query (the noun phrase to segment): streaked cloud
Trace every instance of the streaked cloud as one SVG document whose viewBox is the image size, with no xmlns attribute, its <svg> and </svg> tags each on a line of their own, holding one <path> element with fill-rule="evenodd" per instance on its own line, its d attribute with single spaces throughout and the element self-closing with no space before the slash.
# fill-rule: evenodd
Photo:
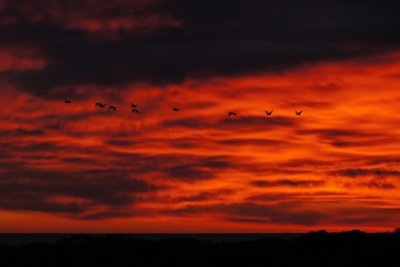
<svg viewBox="0 0 400 267">
<path fill-rule="evenodd" d="M 317 228 L 340 230 L 356 227 L 365 230 L 381 231 L 398 227 L 399 215 L 399 138 L 400 64 L 397 4 L 393 2 L 376 5 L 366 2 L 361 10 L 354 2 L 321 4 L 314 1 L 288 4 L 254 1 L 202 1 L 120 0 L 101 3 L 97 1 L 0 1 L 0 150 L 0 218 L 0 231 L 6 231 L 11 222 L 21 229 L 27 218 L 36 218 L 31 230 L 37 231 L 54 223 L 58 231 L 77 231 L 81 230 L 114 231 L 117 225 L 126 231 L 174 232 L 185 231 L 273 231 L 278 232 L 305 231 Z M 130 103 L 138 104 L 139 114 L 131 113 Z M 96 102 L 106 103 L 104 110 L 95 106 Z M 118 107 L 116 112 L 108 110 L 109 104 Z M 264 110 L 274 110 L 272 116 L 267 116 Z M 227 112 L 235 112 L 238 116 L 229 118 Z M 295 110 L 303 110 L 302 116 L 295 115 Z"/>
</svg>

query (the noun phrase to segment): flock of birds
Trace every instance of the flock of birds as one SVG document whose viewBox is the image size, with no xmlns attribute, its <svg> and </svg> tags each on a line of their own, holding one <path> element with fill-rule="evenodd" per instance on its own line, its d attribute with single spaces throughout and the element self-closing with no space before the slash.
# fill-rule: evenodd
<svg viewBox="0 0 400 267">
<path fill-rule="evenodd" d="M 135 114 L 139 115 L 139 110 L 135 108 L 139 105 L 131 103 L 131 109 L 132 113 L 137 113 Z M 95 106 L 102 109 L 106 107 L 106 104 L 98 102 L 94 104 L 96 105 Z M 109 105 L 108 108 L 111 111 L 117 112 L 117 108 L 115 106 Z M 228 112 L 228 117 L 235 117 L 237 116 L 236 112 Z M 269 111 L 265 110 L 265 114 L 268 116 L 271 116 L 273 112 L 273 110 Z M 300 116 L 303 112 L 304 111 L 295 111 L 296 116 Z M 172 108 L 173 111 L 178 112 L 181 110 L 175 106 L 174 108 Z M 64 103 L 69 104 L 73 102 L 70 100 L 65 100 Z"/>
</svg>

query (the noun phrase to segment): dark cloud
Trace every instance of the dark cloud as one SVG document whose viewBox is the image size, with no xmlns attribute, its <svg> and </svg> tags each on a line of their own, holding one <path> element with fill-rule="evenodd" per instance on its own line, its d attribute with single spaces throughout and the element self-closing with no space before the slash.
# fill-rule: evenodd
<svg viewBox="0 0 400 267">
<path fill-rule="evenodd" d="M 266 193 L 264 194 L 259 194 L 250 196 L 246 198 L 247 201 L 252 202 L 270 202 L 286 200 L 291 198 L 295 198 L 300 196 L 297 194 L 277 193 Z"/>
<path fill-rule="evenodd" d="M 213 179 L 217 177 L 220 172 L 226 169 L 231 169 L 232 163 L 228 161 L 218 158 L 208 157 L 203 158 L 199 157 L 196 161 L 196 156 L 191 163 L 173 164 L 173 166 L 171 167 L 162 168 L 162 172 L 165 174 L 167 179 L 173 180 L 177 180 L 191 182 Z M 179 162 L 178 160 L 175 162 Z"/>
<path fill-rule="evenodd" d="M 329 173 L 331 174 L 339 176 L 351 177 L 352 178 L 362 177 L 371 176 L 383 178 L 386 177 L 400 177 L 400 171 L 395 170 L 379 169 L 371 169 L 355 168 L 353 169 L 344 169 L 331 172 Z"/>
<path fill-rule="evenodd" d="M 252 126 L 252 130 L 259 127 L 263 129 L 268 127 L 291 127 L 296 125 L 297 121 L 291 117 L 287 117 L 277 116 L 268 118 L 260 116 L 244 116 L 236 119 L 231 119 L 227 118 L 222 120 L 217 123 L 217 127 L 218 126 L 226 128 L 233 126 Z"/>
<path fill-rule="evenodd" d="M 166 214 L 176 216 L 192 216 L 202 214 L 206 214 L 209 216 L 217 216 L 227 221 L 244 223 L 265 224 L 277 223 L 281 225 L 298 225 L 311 226 L 327 224 L 346 224 L 370 225 L 383 224 L 398 216 L 399 208 L 385 208 L 365 207 L 359 206 L 339 209 L 335 208 L 326 212 L 310 210 L 303 208 L 311 202 L 305 202 L 293 199 L 287 200 L 276 203 L 268 203 L 258 204 L 247 202 L 227 204 L 203 205 L 188 205 L 182 208 L 164 211 Z M 322 202 L 330 208 L 337 206 L 337 199 L 330 202 Z"/>
<path fill-rule="evenodd" d="M 215 173 L 208 171 L 203 170 L 198 167 L 194 165 L 178 165 L 173 167 L 165 169 L 165 172 L 171 180 L 172 179 L 183 180 L 194 181 L 205 180 L 213 178 L 215 178 Z"/>
<path fill-rule="evenodd" d="M 366 182 L 355 184 L 345 184 L 348 185 L 350 187 L 356 186 L 365 187 L 373 189 L 377 189 L 388 190 L 395 189 L 396 187 L 394 184 L 386 182 L 376 181 L 372 180 Z"/>
<path fill-rule="evenodd" d="M 19 129 L 0 132 L 8 137 L 12 134 L 18 136 L 34 136 L 34 140 L 3 141 L 0 146 L 0 153 L 4 156 L 0 160 L 0 209 L 38 211 L 52 213 L 57 213 L 83 219 L 98 219 L 110 217 L 119 217 L 139 215 L 146 211 L 136 210 L 136 203 L 147 201 L 146 195 L 168 188 L 170 183 L 183 182 L 192 183 L 217 178 L 219 174 L 232 166 L 232 157 L 224 156 L 206 156 L 187 154 L 162 154 L 133 153 L 113 151 L 107 144 L 125 146 L 129 144 L 124 138 L 110 138 L 105 144 L 84 146 L 52 140 L 51 136 L 35 130 L 24 130 Z M 200 196 L 190 196 L 180 201 L 188 201 L 212 196 L 213 192 Z"/>
<path fill-rule="evenodd" d="M 379 145 L 388 145 L 398 140 L 396 136 L 382 136 L 382 132 L 365 131 L 342 129 L 338 129 L 313 129 L 299 130 L 297 134 L 315 135 L 319 137 L 321 141 L 330 143 L 333 147 L 360 147 L 365 146 L 370 144 L 374 146 Z"/>
<path fill-rule="evenodd" d="M 207 75 L 233 75 L 266 71 L 280 71 L 300 64 L 360 56 L 397 48 L 400 41 L 397 32 L 400 20 L 395 10 L 399 9 L 399 3 L 386 1 L 378 3 L 364 2 L 362 8 L 354 1 L 323 3 L 316 1 L 303 1 L 299 3 L 293 0 L 280 2 L 260 1 L 230 1 L 226 0 L 210 1 L 112 1 L 107 4 L 96 1 L 28 1 L 21 2 L 9 1 L 2 11 L 0 43 L 9 44 L 26 43 L 41 52 L 48 62 L 45 69 L 15 73 L 11 71 L 1 74 L 23 88 L 42 95 L 57 96 L 54 88 L 60 86 L 72 86 L 80 84 L 119 85 L 142 80 L 160 84 L 181 82 L 189 77 L 203 77 Z"/>
<path fill-rule="evenodd" d="M 226 190 L 217 190 L 202 192 L 197 194 L 186 196 L 178 197 L 173 199 L 174 202 L 201 202 L 211 200 L 217 200 L 221 199 L 225 196 L 224 195 L 233 193 L 233 191 L 228 189 L 224 189 Z"/>
<path fill-rule="evenodd" d="M 168 127 L 173 127 L 192 128 L 201 128 L 210 127 L 211 125 L 211 123 L 207 120 L 205 118 L 201 119 L 203 118 L 191 117 L 193 118 L 187 118 L 170 120 L 163 122 L 163 125 L 161 126 Z"/>
<path fill-rule="evenodd" d="M 166 214 L 178 216 L 191 216 L 202 213 L 209 214 L 217 214 L 226 220 L 229 221 L 253 223 L 275 223 L 286 224 L 309 225 L 315 225 L 323 221 L 328 218 L 325 214 L 319 212 L 305 211 L 300 212 L 295 210 L 296 208 L 300 208 L 302 204 L 293 202 L 289 203 L 281 203 L 273 205 L 262 205 L 244 202 L 245 203 L 236 203 L 225 205 L 219 204 L 215 205 L 201 206 L 189 205 L 184 208 L 166 211 Z"/>
<path fill-rule="evenodd" d="M 262 180 L 253 181 L 252 184 L 258 187 L 279 187 L 283 186 L 292 187 L 319 187 L 324 185 L 325 184 L 323 181 L 317 180 L 295 180 L 284 179 L 280 180 L 274 180 L 270 181 Z"/>
<path fill-rule="evenodd" d="M 43 140 L 29 141 L 22 141 L 18 140 L 18 142 L 8 142 L 2 143 L 0 147 L 0 151 L 6 154 L 20 154 L 27 153 L 31 154 L 32 152 L 49 153 L 57 154 L 58 155 L 63 152 L 69 152 L 76 153 L 83 152 L 87 155 L 94 155 L 100 152 L 101 150 L 97 148 L 88 148 L 84 149 L 78 146 L 67 145 L 57 142 L 47 141 Z"/>
<path fill-rule="evenodd" d="M 300 200 L 317 201 L 316 198 L 326 200 L 328 199 L 337 200 L 337 198 L 352 197 L 345 193 L 338 192 L 320 191 L 315 192 L 299 193 L 276 193 L 272 192 L 254 195 L 247 197 L 246 200 L 251 202 L 255 201 L 258 202 L 267 202 L 295 200 L 300 201 Z"/>
<path fill-rule="evenodd" d="M 400 163 L 400 157 L 396 156 L 392 156 L 387 155 L 383 156 L 377 156 L 369 157 L 366 163 L 366 165 L 373 165 L 390 164 L 396 164 Z"/>
<path fill-rule="evenodd" d="M 135 144 L 136 142 L 128 140 L 118 139 L 111 139 L 107 141 L 107 145 L 108 144 L 116 146 L 123 146 L 121 147 L 131 146 Z"/>
<path fill-rule="evenodd" d="M 254 224 L 267 223 L 276 223 L 287 224 L 306 225 L 310 226 L 320 224 L 327 216 L 321 213 L 317 212 L 305 212 L 303 213 L 294 213 L 290 214 L 280 213 L 274 214 L 269 218 L 257 218 L 235 217 L 229 217 L 225 219 L 233 222 L 256 223 Z"/>
<path fill-rule="evenodd" d="M 160 189 L 160 187 L 135 178 L 131 178 L 129 173 L 119 170 L 118 172 L 93 170 L 91 171 L 81 171 L 77 172 L 40 170 L 20 168 L 13 170 L 5 171 L 0 174 L 0 208 L 4 209 L 19 210 L 30 210 L 54 213 L 63 213 L 73 216 L 84 216 L 91 213 L 99 207 L 104 206 L 111 210 L 127 207 L 135 202 L 137 194 L 153 192 Z"/>
<path fill-rule="evenodd" d="M 92 33 L 117 32 L 131 31 L 135 32 L 143 30 L 150 31 L 159 28 L 179 27 L 179 21 L 174 21 L 168 13 L 163 13 L 159 10 L 155 10 L 153 4 L 159 1 L 149 0 L 117 0 L 106 2 L 101 2 L 93 0 L 84 0 L 86 1 L 72 0 L 67 2 L 63 1 L 38 0 L 32 1 L 29 0 L 21 2 L 9 1 L 4 1 L 1 10 L 3 17 L 0 24 L 6 26 L 51 24 L 61 28 Z"/>
<path fill-rule="evenodd" d="M 18 129 L 6 130 L 0 130 L 0 137 L 23 137 L 30 137 L 41 136 L 45 135 L 45 130 L 35 129 L 30 130 L 21 128 L 16 128 Z"/>
<path fill-rule="evenodd" d="M 300 134 L 312 134 L 319 135 L 321 138 L 326 139 L 331 139 L 343 137 L 356 138 L 369 137 L 373 136 L 373 133 L 365 133 L 357 131 L 344 129 L 308 129 L 306 130 L 301 130 L 297 132 Z"/>
<path fill-rule="evenodd" d="M 337 147 L 361 147 L 370 145 L 372 146 L 385 145 L 389 145 L 397 141 L 397 137 L 375 137 L 379 135 L 377 133 L 374 138 L 369 138 L 365 136 L 364 135 L 364 139 L 362 138 L 358 138 L 359 141 L 356 140 L 356 138 L 349 140 L 335 140 L 331 142 L 331 145 Z"/>
<path fill-rule="evenodd" d="M 297 158 L 299 159 L 294 159 L 283 162 L 285 163 L 280 164 L 280 167 L 285 168 L 297 168 L 301 167 L 306 168 L 318 166 L 321 166 L 326 167 L 332 165 L 332 162 L 330 161 L 321 160 L 313 159 L 309 159 Z"/>
<path fill-rule="evenodd" d="M 118 218 L 144 216 L 151 216 L 151 210 L 145 210 L 137 208 L 133 209 L 121 209 L 113 208 L 115 209 L 110 209 L 105 211 L 101 211 L 84 214 L 80 215 L 80 219 L 85 220 L 99 220 L 113 218 Z"/>
<path fill-rule="evenodd" d="M 225 130 L 230 130 L 237 129 L 234 127 L 242 127 L 241 130 L 242 132 L 259 130 L 263 130 L 272 128 L 287 127 L 292 127 L 297 125 L 297 121 L 295 119 L 288 117 L 275 116 L 275 117 L 268 118 L 260 116 L 242 116 L 233 119 L 231 118 L 225 118 L 218 121 L 213 121 L 211 117 L 209 120 L 202 118 L 190 118 L 178 119 L 166 121 L 163 124 L 164 127 L 191 128 L 195 129 L 214 128 Z M 267 139 L 263 140 L 265 141 L 259 140 L 260 144 L 261 143 L 267 144 Z M 229 141 L 234 142 L 234 139 Z M 249 141 L 246 142 L 250 143 Z"/>
<path fill-rule="evenodd" d="M 176 201 L 181 202 L 195 202 L 208 200 L 211 198 L 215 197 L 216 195 L 212 193 L 207 192 L 203 192 L 195 195 L 180 197 L 175 199 Z"/>
<path fill-rule="evenodd" d="M 108 170 L 118 174 L 121 169 L 121 175 L 131 174 L 139 177 L 152 175 L 159 179 L 167 181 L 182 181 L 191 182 L 207 180 L 216 178 L 218 174 L 233 166 L 232 161 L 236 161 L 233 157 L 223 156 L 198 156 L 187 154 L 154 154 L 154 155 L 143 153 L 127 153 L 108 151 L 105 155 L 104 152 L 109 147 L 89 146 L 85 147 L 57 142 L 36 140 L 38 141 L 25 141 L 0 143 L 0 151 L 3 155 L 7 155 L 7 161 L 10 162 L 12 157 L 16 156 L 18 160 L 24 160 L 26 165 L 28 162 L 30 166 L 34 166 L 41 158 L 44 163 L 51 164 L 56 163 L 64 165 L 63 168 L 79 169 L 82 165 L 85 170 L 90 165 L 92 169 L 98 166 L 104 166 Z M 135 146 L 136 141 L 128 142 L 125 141 L 121 144 L 119 139 L 110 139 L 117 140 L 118 145 L 126 146 L 129 145 Z M 111 145 L 117 145 L 112 140 Z M 33 153 L 37 151 L 37 156 Z"/>
<path fill-rule="evenodd" d="M 334 223 L 341 224 L 368 225 L 382 225 L 386 223 L 393 218 L 397 218 L 400 211 L 400 208 L 385 208 L 365 207 L 356 208 L 348 209 L 344 211 L 337 212 L 337 218 L 333 220 Z"/>
<path fill-rule="evenodd" d="M 363 183 L 360 185 L 371 188 L 384 189 L 395 189 L 396 187 L 396 186 L 390 183 L 379 182 L 375 181 L 371 181 Z"/>
</svg>

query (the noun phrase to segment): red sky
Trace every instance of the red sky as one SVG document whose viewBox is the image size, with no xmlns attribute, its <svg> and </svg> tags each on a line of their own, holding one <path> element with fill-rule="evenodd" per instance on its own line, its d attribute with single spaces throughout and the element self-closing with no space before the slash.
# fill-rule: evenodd
<svg viewBox="0 0 400 267">
<path fill-rule="evenodd" d="M 106 6 L 99 7 L 91 18 L 88 10 L 62 6 L 71 12 L 62 13 L 57 5 L 37 14 L 29 13 L 31 7 L 22 5 L 0 23 L 9 32 L 0 43 L 0 150 L 0 232 L 302 232 L 320 229 L 331 231 L 358 229 L 369 231 L 390 231 L 400 225 L 400 170 L 399 165 L 400 105 L 400 52 L 383 45 L 377 47 L 348 40 L 340 46 L 341 51 L 351 51 L 352 55 L 343 54 L 307 60 L 284 58 L 284 66 L 273 65 L 261 67 L 245 57 L 236 59 L 220 51 L 221 59 L 194 57 L 193 64 L 185 59 L 185 50 L 168 69 L 164 59 L 172 59 L 157 52 L 158 45 L 174 54 L 183 40 L 176 37 L 176 44 L 157 40 L 170 33 L 167 29 L 187 29 L 190 25 L 201 34 L 188 17 L 175 15 L 160 8 L 150 13 L 146 6 L 163 1 L 135 1 L 135 12 L 100 19 Z M 151 62 L 130 72 L 133 66 L 122 58 L 115 59 L 117 49 L 124 49 L 128 32 L 133 40 L 145 40 Z M 30 14 L 24 25 L 35 32 L 25 44 L 15 43 L 22 31 L 17 15 Z M 43 34 L 43 22 L 65 32 L 37 41 L 35 34 Z M 96 108 L 96 101 L 117 106 L 117 112 Z M 246 55 L 254 44 L 244 43 L 241 39 L 238 52 Z M 95 52 L 87 57 L 77 48 L 71 48 L 63 43 L 73 44 Z M 138 103 L 139 115 L 131 113 L 130 103 Z M 188 51 L 203 50 L 203 45 L 188 46 Z M 229 111 L 237 112 L 237 118 L 227 118 Z M 273 116 L 265 116 L 265 110 L 273 110 Z M 295 110 L 304 110 L 301 116 L 295 116 Z M 229 65 L 238 63 L 244 71 Z M 138 53 L 129 58 L 142 60 Z M 64 104 L 64 99 L 72 99 L 72 104 Z M 173 112 L 172 107 L 179 107 L 181 111 Z M 7 5 L 0 1 L 0 10 Z"/>
<path fill-rule="evenodd" d="M 1 199 L 0 231 L 128 231 L 132 232 L 285 231 L 305 231 L 318 228 L 331 230 L 357 228 L 374 231 L 392 229 L 398 225 L 400 206 L 398 152 L 400 116 L 398 112 L 400 81 L 400 54 L 389 54 L 369 58 L 304 66 L 278 74 L 245 75 L 232 78 L 220 76 L 200 81 L 188 80 L 182 84 L 160 87 L 134 83 L 120 95 L 112 95 L 113 87 L 67 105 L 60 99 L 48 100 L 17 91 L 11 87 L 3 87 L 0 103 L 4 107 L 0 112 L 1 151 L 4 156 L 0 161 L 3 193 L 9 197 Z M 94 105 L 98 100 L 117 106 L 117 113 L 97 109 Z M 139 103 L 140 115 L 130 114 L 129 102 Z M 81 86 L 80 94 L 89 94 L 93 88 Z M 234 119 L 227 119 L 226 113 L 234 110 L 238 116 Z M 265 116 L 263 110 L 275 110 L 272 117 Z M 302 116 L 295 116 L 294 110 L 304 110 Z M 171 110 L 175 105 L 182 109 L 178 113 Z"/>
</svg>

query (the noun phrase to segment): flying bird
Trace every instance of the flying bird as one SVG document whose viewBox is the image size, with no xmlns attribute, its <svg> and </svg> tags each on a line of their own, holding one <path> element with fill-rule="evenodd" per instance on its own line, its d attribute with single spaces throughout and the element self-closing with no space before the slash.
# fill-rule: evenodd
<svg viewBox="0 0 400 267">
<path fill-rule="evenodd" d="M 173 111 L 180 111 L 180 109 L 179 109 L 175 107 L 174 106 Z"/>
<path fill-rule="evenodd" d="M 139 110 L 135 109 L 132 109 L 132 113 L 136 113 L 138 115 L 139 114 Z"/>
<path fill-rule="evenodd" d="M 131 107 L 130 105 L 131 108 L 135 108 L 139 105 L 131 103 Z"/>
<path fill-rule="evenodd" d="M 271 111 L 265 111 L 266 115 L 271 116 L 273 112 L 273 110 Z"/>
<path fill-rule="evenodd" d="M 64 103 L 68 104 L 71 103 L 71 100 L 64 100 Z"/>
<path fill-rule="evenodd" d="M 229 112 L 228 114 L 228 118 L 229 117 L 233 116 L 236 117 L 236 113 L 234 112 Z"/>
<path fill-rule="evenodd" d="M 100 108 L 104 108 L 106 104 L 98 103 L 97 103 L 94 105 Z"/>
<path fill-rule="evenodd" d="M 117 110 L 115 106 L 111 106 L 110 105 L 109 110 L 113 110 L 114 112 L 117 111 Z"/>
<path fill-rule="evenodd" d="M 300 116 L 301 115 L 303 111 L 295 111 L 296 115 Z"/>
</svg>

